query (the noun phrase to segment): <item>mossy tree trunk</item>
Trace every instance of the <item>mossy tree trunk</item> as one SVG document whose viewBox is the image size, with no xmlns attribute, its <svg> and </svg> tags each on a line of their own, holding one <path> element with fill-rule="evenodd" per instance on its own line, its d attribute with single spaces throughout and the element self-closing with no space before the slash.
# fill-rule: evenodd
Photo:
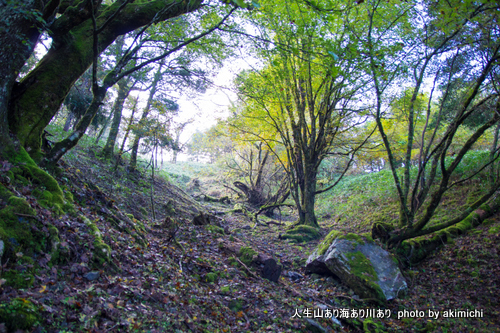
<svg viewBox="0 0 500 333">
<path fill-rule="evenodd" d="M 17 77 L 25 63 L 33 52 L 40 35 L 39 29 L 40 21 L 37 24 L 37 19 L 44 21 L 51 20 L 55 15 L 59 1 L 49 1 L 45 4 L 43 1 L 27 0 L 17 2 L 13 1 L 5 2 L 0 5 L 0 17 L 2 18 L 0 24 L 0 132 L 0 152 L 10 147 L 13 147 L 13 143 L 10 139 L 9 130 L 9 118 L 8 113 L 10 101 L 13 95 L 12 91 L 15 86 Z"/>
<path fill-rule="evenodd" d="M 69 90 L 76 80 L 89 68 L 93 61 L 93 26 L 91 18 L 92 12 L 86 8 L 88 1 L 83 1 L 73 7 L 58 7 L 62 14 L 50 25 L 51 35 L 53 42 L 51 48 L 35 69 L 30 72 L 13 90 L 9 100 L 9 128 L 19 139 L 21 144 L 29 150 L 32 155 L 40 152 L 42 132 L 57 112 Z M 129 3 L 122 8 L 123 3 L 118 1 L 108 6 L 103 4 L 96 15 L 97 27 L 104 27 L 99 33 L 98 51 L 102 52 L 119 36 L 151 23 L 153 19 L 157 22 L 166 20 L 187 13 L 195 11 L 201 6 L 202 1 L 198 0 L 187 1 L 161 0 L 143 2 Z M 20 58 L 16 65 L 11 66 L 10 75 L 23 64 L 24 60 Z M 9 83 L 2 94 L 2 99 L 9 98 L 6 94 L 13 84 Z M 9 51 L 8 56 L 14 56 Z"/>
</svg>

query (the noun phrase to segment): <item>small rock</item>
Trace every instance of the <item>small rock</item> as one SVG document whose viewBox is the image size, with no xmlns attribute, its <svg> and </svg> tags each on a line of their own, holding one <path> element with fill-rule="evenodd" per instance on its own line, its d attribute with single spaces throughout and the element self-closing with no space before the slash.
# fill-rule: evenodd
<svg viewBox="0 0 500 333">
<path fill-rule="evenodd" d="M 252 229 L 252 227 L 248 225 L 244 225 L 246 226 L 241 227 L 241 229 L 248 230 Z"/>
<path fill-rule="evenodd" d="M 91 281 L 98 279 L 100 275 L 100 273 L 96 271 L 92 271 L 94 272 L 89 272 L 85 274 L 84 275 L 83 277 L 88 280 Z"/>
<path fill-rule="evenodd" d="M 317 322 L 309 318 L 306 318 L 306 330 L 307 328 L 308 332 L 319 333 L 327 332 L 325 328 L 324 328 Z"/>
<path fill-rule="evenodd" d="M 292 280 L 293 281 L 295 281 L 303 278 L 304 277 L 300 274 L 296 272 L 290 271 L 289 271 L 284 275 L 286 276 Z"/>
</svg>

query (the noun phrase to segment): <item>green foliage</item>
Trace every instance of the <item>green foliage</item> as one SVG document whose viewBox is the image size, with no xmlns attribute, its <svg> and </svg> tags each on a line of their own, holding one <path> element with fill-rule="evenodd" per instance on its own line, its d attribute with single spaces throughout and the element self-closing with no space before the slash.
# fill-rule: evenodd
<svg viewBox="0 0 500 333">
<path fill-rule="evenodd" d="M 40 323 L 41 317 L 37 309 L 33 303 L 25 299 L 21 298 L 14 298 L 9 303 L 5 303 L 0 305 L 0 322 L 5 323 L 8 329 L 13 332 L 19 330 L 27 330 Z"/>
</svg>

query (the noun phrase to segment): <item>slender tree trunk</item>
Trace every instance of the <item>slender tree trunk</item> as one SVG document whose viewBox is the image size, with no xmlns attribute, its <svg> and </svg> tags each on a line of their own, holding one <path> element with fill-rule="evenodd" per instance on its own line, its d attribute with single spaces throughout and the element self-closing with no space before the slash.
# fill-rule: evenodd
<svg viewBox="0 0 500 333">
<path fill-rule="evenodd" d="M 63 130 L 64 132 L 68 132 L 69 128 L 70 129 L 72 121 L 73 121 L 73 117 L 74 118 L 72 113 L 70 112 L 68 112 L 68 116 L 67 116 L 65 124 Z"/>
<path fill-rule="evenodd" d="M 124 78 L 118 82 L 118 95 L 115 101 L 112 109 L 113 115 L 113 119 L 109 134 L 107 140 L 106 144 L 102 151 L 102 156 L 109 160 L 113 155 L 117 136 L 118 136 L 119 129 L 122 117 L 123 107 L 126 99 L 131 90 L 132 87 L 128 87 L 128 80 Z"/>
<path fill-rule="evenodd" d="M 130 133 L 131 128 L 134 120 L 134 116 L 137 109 L 137 107 L 139 96 L 137 96 L 133 106 L 131 115 L 127 125 L 126 128 L 123 140 L 118 154 L 119 154 L 120 159 L 123 154 L 126 142 Z"/>
<path fill-rule="evenodd" d="M 164 63 L 163 58 L 159 64 L 159 68 L 155 74 L 151 87 L 147 103 L 144 109 L 138 124 L 141 125 L 147 119 L 153 100 L 158 88 L 158 84 L 162 77 L 162 67 Z M 137 168 L 137 157 L 139 145 L 142 137 L 138 132 L 135 136 L 132 146 L 131 157 L 129 165 L 129 168 L 133 170 Z"/>
<path fill-rule="evenodd" d="M 55 165 L 64 154 L 71 149 L 76 146 L 78 142 L 85 133 L 88 127 L 92 121 L 103 101 L 107 92 L 107 87 L 101 87 L 97 89 L 97 92 L 94 92 L 94 96 L 91 104 L 82 118 L 77 125 L 73 133 L 65 139 L 55 144 L 51 151 L 45 158 L 42 164 L 44 166 L 48 166 Z"/>
<path fill-rule="evenodd" d="M 111 118 L 113 117 L 113 113 L 111 112 L 108 117 L 106 121 L 95 140 L 95 145 L 98 145 L 100 140 L 110 122 Z"/>
</svg>

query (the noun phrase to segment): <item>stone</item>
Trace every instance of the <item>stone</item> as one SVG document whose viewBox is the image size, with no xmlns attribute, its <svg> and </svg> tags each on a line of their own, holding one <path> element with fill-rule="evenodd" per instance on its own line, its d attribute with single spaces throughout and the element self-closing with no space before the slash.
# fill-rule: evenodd
<svg viewBox="0 0 500 333">
<path fill-rule="evenodd" d="M 312 319 L 308 318 L 305 318 L 307 332 L 316 333 L 325 333 L 328 331 L 323 327 L 317 322 Z"/>
<path fill-rule="evenodd" d="M 212 216 L 209 214 L 204 214 L 202 211 L 200 214 L 194 217 L 192 223 L 195 225 L 199 226 L 206 225 L 210 224 L 211 218 Z"/>
<path fill-rule="evenodd" d="M 264 266 L 262 270 L 262 277 L 274 282 L 278 282 L 279 278 L 281 274 L 282 267 L 281 266 L 277 264 L 276 260 L 270 257 L 265 257 L 264 261 L 263 262 Z"/>
<path fill-rule="evenodd" d="M 92 271 L 94 272 L 89 272 L 83 275 L 84 278 L 90 281 L 92 281 L 98 279 L 100 275 L 100 273 L 96 271 Z"/>
<path fill-rule="evenodd" d="M 359 236 L 351 234 L 342 235 L 330 240 L 331 244 L 325 252 L 320 255 L 317 248 L 308 259 L 306 265 L 306 270 L 315 273 L 324 273 L 324 267 L 326 267 L 330 273 L 336 276 L 362 298 L 366 298 L 375 299 L 382 302 L 396 298 L 401 293 L 407 290 L 407 284 L 398 266 L 397 261 L 391 254 L 371 241 Z"/>
<path fill-rule="evenodd" d="M 295 281 L 303 278 L 304 277 L 300 274 L 296 272 L 290 271 L 289 271 L 285 274 L 283 274 L 292 280 L 293 281 Z"/>
</svg>

